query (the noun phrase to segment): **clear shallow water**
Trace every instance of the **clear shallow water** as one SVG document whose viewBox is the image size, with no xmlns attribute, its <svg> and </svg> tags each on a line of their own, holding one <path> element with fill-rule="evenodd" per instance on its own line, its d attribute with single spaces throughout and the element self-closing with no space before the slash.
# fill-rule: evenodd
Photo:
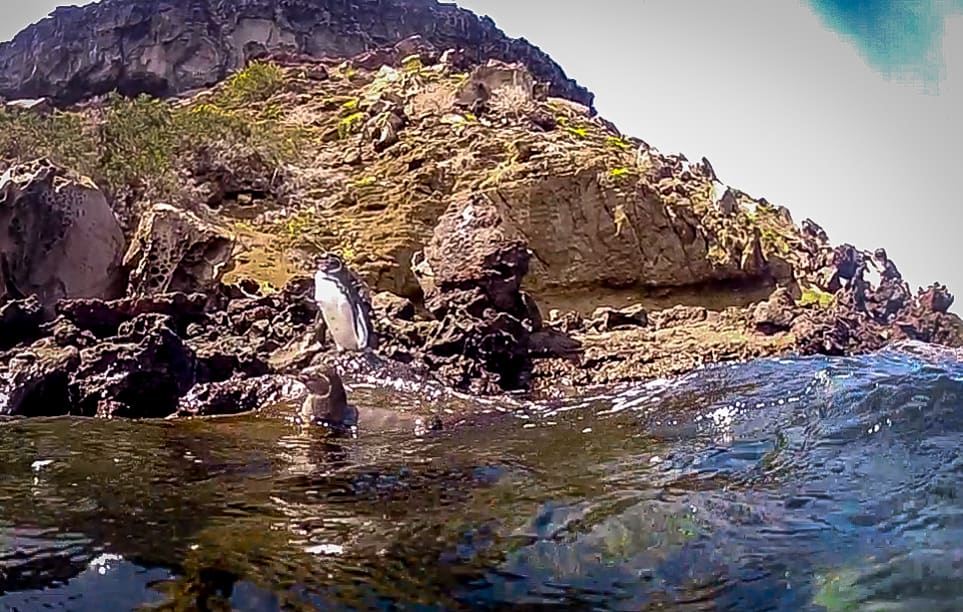
<svg viewBox="0 0 963 612">
<path fill-rule="evenodd" d="M 57 419 L 0 423 L 0 610 L 236 609 L 421 610 L 520 609 L 629 610 L 963 610 L 963 366 L 954 355 L 911 347 L 860 358 L 772 360 L 711 368 L 678 380 L 611 390 L 575 401 L 529 407 L 524 415 L 419 439 L 406 432 L 384 432 L 338 443 L 299 433 L 284 421 L 249 418 L 150 423 Z M 417 399 L 358 389 L 354 400 L 387 406 Z"/>
</svg>

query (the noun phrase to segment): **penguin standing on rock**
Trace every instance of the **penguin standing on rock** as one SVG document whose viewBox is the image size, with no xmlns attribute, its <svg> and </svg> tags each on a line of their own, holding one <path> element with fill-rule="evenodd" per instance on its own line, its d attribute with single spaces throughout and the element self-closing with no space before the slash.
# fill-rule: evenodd
<svg viewBox="0 0 963 612">
<path fill-rule="evenodd" d="M 362 280 L 353 273 L 338 255 L 327 253 L 322 256 L 314 279 L 315 283 L 314 298 L 319 310 L 319 315 L 330 332 L 336 346 L 342 351 L 366 351 L 374 347 L 375 337 L 371 319 L 371 307 L 367 289 Z"/>
</svg>

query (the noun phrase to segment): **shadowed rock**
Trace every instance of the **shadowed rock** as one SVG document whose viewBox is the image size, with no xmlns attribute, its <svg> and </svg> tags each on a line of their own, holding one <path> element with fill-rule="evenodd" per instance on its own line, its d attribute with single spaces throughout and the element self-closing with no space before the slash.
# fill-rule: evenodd
<svg viewBox="0 0 963 612">
<path fill-rule="evenodd" d="M 769 334 L 779 331 L 785 331 L 790 328 L 794 319 L 798 315 L 796 304 L 788 290 L 781 287 L 776 289 L 767 301 L 759 303 L 753 311 L 753 321 L 757 330 Z"/>
<path fill-rule="evenodd" d="M 70 378 L 80 361 L 79 351 L 73 347 L 59 347 L 49 339 L 37 343 L 27 349 L 11 351 L 3 355 L 0 361 L 0 415 L 39 416 L 54 416 L 71 412 L 71 397 Z"/>
<path fill-rule="evenodd" d="M 152 313 L 141 315 L 122 325 L 116 337 L 81 351 L 81 364 L 73 376 L 78 388 L 78 404 L 80 413 L 88 415 L 138 417 L 165 417 L 175 412 L 179 400 L 195 383 L 195 356 L 171 327 L 169 316 Z"/>
<path fill-rule="evenodd" d="M 38 339 L 42 335 L 41 326 L 45 320 L 43 309 L 38 299 L 34 295 L 25 299 L 12 301 L 0 306 L 0 350 L 4 350 L 21 343 L 28 342 Z"/>
<path fill-rule="evenodd" d="M 589 326 L 596 331 L 609 331 L 620 328 L 629 327 L 644 327 L 648 325 L 648 318 L 646 309 L 639 305 L 635 305 L 620 309 L 605 307 L 598 308 L 593 313 Z"/>
<path fill-rule="evenodd" d="M 258 410 L 267 405 L 285 402 L 304 395 L 303 385 L 289 377 L 278 375 L 262 375 L 257 377 L 247 378 L 242 376 L 223 381 L 197 384 L 179 401 L 177 413 L 182 416 L 204 416 L 236 414 Z"/>
<path fill-rule="evenodd" d="M 109 337 L 116 334 L 121 324 L 143 314 L 162 314 L 170 316 L 175 329 L 182 332 L 192 323 L 203 320 L 208 298 L 205 294 L 170 293 L 165 295 L 136 297 L 113 300 L 83 299 L 61 301 L 57 307 L 57 312 L 80 329 L 89 331 L 100 337 Z"/>
</svg>

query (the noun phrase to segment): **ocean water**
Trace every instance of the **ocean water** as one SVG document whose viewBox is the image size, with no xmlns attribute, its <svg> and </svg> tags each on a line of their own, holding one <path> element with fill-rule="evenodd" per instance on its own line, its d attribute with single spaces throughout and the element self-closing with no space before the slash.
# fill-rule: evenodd
<svg viewBox="0 0 963 612">
<path fill-rule="evenodd" d="M 406 431 L 383 431 L 337 441 L 298 431 L 284 420 L 248 417 L 176 422 L 46 419 L 0 422 L 0 610 L 649 610 L 963 610 L 963 367 L 956 353 L 910 344 L 864 357 L 777 359 L 706 368 L 679 379 L 587 391 L 580 397 L 543 404 L 495 403 L 503 416 L 481 425 L 417 437 Z M 412 392 L 364 388 L 353 391 L 354 401 L 378 406 L 420 401 Z"/>
</svg>

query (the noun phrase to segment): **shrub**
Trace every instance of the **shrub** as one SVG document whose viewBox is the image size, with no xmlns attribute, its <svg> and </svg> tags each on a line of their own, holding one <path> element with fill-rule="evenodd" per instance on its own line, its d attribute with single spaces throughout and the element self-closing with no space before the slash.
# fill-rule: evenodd
<svg viewBox="0 0 963 612">
<path fill-rule="evenodd" d="M 284 70 L 275 64 L 269 62 L 253 61 L 242 70 L 235 73 L 228 81 L 224 91 L 231 102 L 244 104 L 248 103 L 264 101 L 276 93 L 283 87 L 285 78 Z"/>
<path fill-rule="evenodd" d="M 269 163 L 279 165 L 298 156 L 309 132 L 308 128 L 290 126 L 282 122 L 283 110 L 279 104 L 246 104 L 257 99 L 269 97 L 283 84 L 283 70 L 272 64 L 255 62 L 233 76 L 218 95 L 206 97 L 204 102 L 176 105 L 144 95 L 129 99 L 116 93 L 109 95 L 100 108 L 79 112 L 54 112 L 45 116 L 29 110 L 0 108 L 0 154 L 4 159 L 21 161 L 42 156 L 91 177 L 111 191 L 128 187 L 167 196 L 176 185 L 175 169 L 196 150 L 210 146 L 242 152 L 253 151 Z"/>
<path fill-rule="evenodd" d="M 176 122 L 177 134 L 184 145 L 200 142 L 213 141 L 228 144 L 235 144 L 249 139 L 251 135 L 251 121 L 235 111 L 229 110 L 213 104 L 204 103 L 184 109 L 177 113 Z"/>
<path fill-rule="evenodd" d="M 46 157 L 57 163 L 76 169 L 83 173 L 89 173 L 98 166 L 99 157 L 96 133 L 81 114 L 58 112 L 45 116 L 29 110 L 9 109 L 0 107 L 0 157 L 9 160 L 21 160 Z"/>
<path fill-rule="evenodd" d="M 109 97 L 103 124 L 101 128 L 101 147 L 102 155 L 100 173 L 109 184 L 155 185 L 168 179 L 177 140 L 174 117 L 170 104 L 144 95 L 130 100 L 114 94 Z"/>
</svg>

